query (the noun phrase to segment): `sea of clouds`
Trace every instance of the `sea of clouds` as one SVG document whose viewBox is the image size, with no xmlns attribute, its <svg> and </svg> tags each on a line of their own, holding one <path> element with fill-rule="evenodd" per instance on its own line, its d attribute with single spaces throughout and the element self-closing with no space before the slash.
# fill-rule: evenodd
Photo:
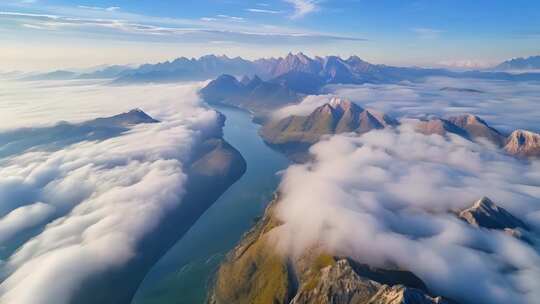
<svg viewBox="0 0 540 304">
<path fill-rule="evenodd" d="M 218 117 L 214 111 L 202 106 L 197 95 L 201 83 L 167 85 L 109 86 L 99 82 L 79 81 L 52 81 L 48 82 L 4 82 L 0 88 L 0 133 L 19 128 L 50 126 L 60 121 L 76 122 L 118 114 L 139 107 L 161 123 L 140 124 L 117 136 L 100 141 L 82 141 L 53 150 L 32 149 L 0 159 L 0 246 L 2 257 L 0 264 L 0 303 L 70 303 L 72 294 L 85 279 L 110 269 L 122 266 L 135 256 L 138 241 L 156 227 L 164 214 L 179 204 L 183 195 L 186 176 L 183 168 L 194 146 L 209 132 L 217 127 Z"/>
<path fill-rule="evenodd" d="M 431 116 L 438 116 L 443 117 L 468 113 L 478 115 L 492 126 L 503 132 L 509 133 L 516 129 L 528 129 L 540 133 L 540 125 L 538 121 L 540 114 L 540 82 L 521 82 L 469 79 L 437 78 L 428 79 L 422 82 L 403 82 L 396 84 L 333 85 L 327 86 L 324 91 L 328 94 L 307 96 L 302 103 L 283 108 L 277 111 L 274 116 L 279 119 L 291 114 L 300 115 L 307 115 L 315 108 L 326 103 L 334 96 L 345 97 L 365 108 L 377 110 L 398 118 L 406 117 L 413 118 L 425 118 Z M 443 88 L 462 89 L 473 89 L 481 92 L 466 92 L 443 90 Z"/>
<path fill-rule="evenodd" d="M 436 135 L 429 136 L 417 133 L 408 122 L 397 128 L 373 131 L 361 136 L 353 134 L 337 135 L 322 141 L 310 149 L 316 160 L 306 164 L 292 166 L 286 171 L 281 185 L 282 197 L 277 209 L 277 215 L 285 224 L 276 230 L 280 247 L 290 254 L 298 255 L 308 248 L 319 246 L 336 255 L 350 256 L 360 262 L 378 266 L 394 266 L 411 271 L 420 277 L 435 294 L 449 297 L 462 303 L 490 303 L 494 304 L 521 303 L 536 303 L 540 297 L 540 261 L 538 233 L 540 229 L 540 160 L 528 162 L 513 158 L 492 147 L 473 143 L 458 136 L 451 135 L 447 138 Z M 484 195 L 531 226 L 537 235 L 530 236 L 534 246 L 499 231 L 476 228 L 457 218 L 454 212 L 469 207 Z"/>
<path fill-rule="evenodd" d="M 423 82 L 391 84 L 335 85 L 325 87 L 327 94 L 308 96 L 299 104 L 282 108 L 274 113 L 274 118 L 282 118 L 288 115 L 306 115 L 335 96 L 346 97 L 365 108 L 378 110 L 400 119 L 403 124 L 398 128 L 373 131 L 364 135 L 344 134 L 327 138 L 310 149 L 315 161 L 306 164 L 291 166 L 286 172 L 280 187 L 283 195 L 278 208 L 278 217 L 286 223 L 277 232 L 280 247 L 290 254 L 297 255 L 314 246 L 321 246 L 336 255 L 350 256 L 361 262 L 379 266 L 397 266 L 411 271 L 424 280 L 432 291 L 464 303 L 536 303 L 540 295 L 540 251 L 538 233 L 540 229 L 540 160 L 525 161 L 512 158 L 491 145 L 481 145 L 453 135 L 446 138 L 436 135 L 428 136 L 414 132 L 413 122 L 409 118 L 445 117 L 467 113 L 476 114 L 501 131 L 508 132 L 520 128 L 539 131 L 540 103 L 540 83 L 534 83 L 465 79 L 431 78 Z M 528 223 L 533 229 L 531 245 L 498 231 L 475 228 L 457 218 L 455 212 L 469 207 L 483 196 L 489 197 L 497 204 Z M 458 91 L 454 89 L 473 89 L 481 92 Z"/>
</svg>

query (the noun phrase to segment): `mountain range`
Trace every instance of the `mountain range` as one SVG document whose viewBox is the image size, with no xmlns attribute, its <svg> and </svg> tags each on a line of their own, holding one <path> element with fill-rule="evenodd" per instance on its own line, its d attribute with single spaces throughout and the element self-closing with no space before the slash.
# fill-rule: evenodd
<svg viewBox="0 0 540 304">
<path fill-rule="evenodd" d="M 289 156 L 294 161 L 302 162 L 309 158 L 307 154 L 308 148 L 326 135 L 354 132 L 360 134 L 374 130 L 398 126 L 399 122 L 386 114 L 363 108 L 348 100 L 335 97 L 329 102 L 316 108 L 307 115 L 290 115 L 284 118 L 265 121 L 259 133 L 266 143 Z M 451 133 L 475 142 L 486 141 L 502 149 L 507 153 L 520 158 L 533 157 L 540 157 L 540 134 L 524 130 L 516 130 L 509 135 L 505 135 L 489 125 L 479 117 L 471 114 L 465 114 L 444 118 L 435 117 L 425 120 L 415 121 L 415 128 L 417 132 L 427 135 L 436 134 L 442 136 L 446 136 Z"/>
<path fill-rule="evenodd" d="M 300 52 L 296 54 L 289 53 L 286 57 L 258 59 L 251 61 L 238 57 L 234 58 L 223 56 L 207 55 L 198 59 L 181 57 L 175 60 L 156 64 L 146 64 L 127 72 L 117 79 L 115 83 L 176 81 L 185 80 L 202 80 L 216 77 L 222 74 L 229 74 L 240 77 L 246 75 L 250 76 L 257 75 L 263 79 L 283 84 L 299 93 L 310 94 L 317 93 L 325 84 L 338 84 L 386 83 L 407 80 L 418 80 L 426 77 L 437 76 L 442 76 L 458 78 L 473 78 L 507 80 L 513 81 L 534 80 L 540 80 L 540 74 L 530 73 L 514 74 L 502 72 L 480 71 L 474 71 L 456 72 L 444 69 L 423 68 L 415 67 L 398 67 L 369 63 L 354 55 L 346 59 L 336 56 L 310 57 Z"/>
<path fill-rule="evenodd" d="M 125 73 L 127 73 L 133 69 L 133 68 L 129 66 L 119 65 L 114 65 L 108 66 L 101 67 L 95 70 L 86 72 L 77 72 L 65 70 L 58 70 L 50 72 L 37 74 L 27 75 L 22 75 L 19 80 L 28 81 L 35 81 L 58 80 L 64 80 L 87 79 L 114 79 L 120 77 Z"/>
<path fill-rule="evenodd" d="M 501 63 L 493 68 L 494 70 L 505 71 L 512 71 L 535 70 L 540 70 L 540 55 L 538 56 L 532 56 L 525 58 L 521 57 L 508 60 Z"/>
<path fill-rule="evenodd" d="M 449 133 L 452 133 L 473 141 L 485 140 L 501 148 L 509 154 L 520 158 L 535 157 L 540 157 L 540 134 L 531 131 L 523 130 L 516 130 L 507 136 L 490 126 L 483 120 L 477 116 L 470 114 L 463 114 L 465 115 L 454 116 L 447 118 L 432 118 L 428 120 L 421 120 L 416 125 L 416 131 L 427 135 L 434 134 L 445 136 Z"/>
<path fill-rule="evenodd" d="M 442 76 L 460 78 L 473 78 L 507 80 L 513 81 L 532 80 L 540 80 L 540 73 L 523 73 L 519 74 L 503 72 L 509 70 L 533 70 L 539 67 L 540 56 L 514 59 L 504 62 L 489 70 L 457 72 L 444 69 L 440 69 L 413 67 L 398 67 L 379 64 L 373 64 L 363 60 L 357 56 L 343 58 L 336 56 L 310 57 L 300 52 L 296 54 L 290 53 L 284 57 L 249 60 L 238 57 L 231 58 L 226 56 L 207 55 L 199 58 L 192 58 L 180 57 L 172 61 L 167 61 L 154 64 L 144 64 L 138 67 L 124 66 L 111 66 L 87 73 L 80 73 L 62 70 L 29 76 L 25 80 L 70 79 L 79 79 L 102 78 L 113 79 L 115 84 L 188 81 L 213 79 L 223 74 L 228 74 L 240 77 L 246 75 L 251 77 L 257 75 L 264 80 L 285 84 L 298 93 L 311 94 L 318 92 L 323 85 L 336 83 L 349 84 L 376 83 L 386 83 L 404 80 L 416 80 L 432 76 Z"/>
</svg>

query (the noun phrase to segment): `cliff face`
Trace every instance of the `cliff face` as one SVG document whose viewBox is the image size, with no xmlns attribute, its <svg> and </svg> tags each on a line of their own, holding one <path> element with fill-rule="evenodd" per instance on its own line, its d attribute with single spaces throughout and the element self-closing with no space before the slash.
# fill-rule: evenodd
<svg viewBox="0 0 540 304">
<path fill-rule="evenodd" d="M 210 304 L 242 303 L 275 304 L 279 303 L 306 304 L 310 303 L 331 304 L 411 304 L 450 303 L 440 297 L 433 297 L 428 293 L 425 284 L 411 272 L 394 269 L 380 269 L 357 263 L 345 257 L 335 257 L 315 248 L 296 258 L 290 258 L 278 253 L 272 243 L 269 232 L 282 224 L 273 216 L 274 208 L 277 203 L 277 198 L 269 206 L 264 216 L 254 228 L 246 234 L 237 247 L 230 252 L 218 271 L 209 299 Z"/>
</svg>

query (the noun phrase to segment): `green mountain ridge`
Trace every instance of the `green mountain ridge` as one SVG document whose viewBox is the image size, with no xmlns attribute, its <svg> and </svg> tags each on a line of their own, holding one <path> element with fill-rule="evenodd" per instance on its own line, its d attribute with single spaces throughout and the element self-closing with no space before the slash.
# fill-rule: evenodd
<svg viewBox="0 0 540 304">
<path fill-rule="evenodd" d="M 346 99 L 334 98 L 329 102 L 317 108 L 307 116 L 292 115 L 282 119 L 270 121 L 265 124 L 260 132 L 261 137 L 270 145 L 284 152 L 294 159 L 300 160 L 305 157 L 305 153 L 310 146 L 320 140 L 323 136 L 344 133 L 354 132 L 361 134 L 377 129 L 382 129 L 391 126 L 395 126 L 399 124 L 396 120 L 384 114 L 371 110 L 366 110 L 354 103 Z"/>
</svg>

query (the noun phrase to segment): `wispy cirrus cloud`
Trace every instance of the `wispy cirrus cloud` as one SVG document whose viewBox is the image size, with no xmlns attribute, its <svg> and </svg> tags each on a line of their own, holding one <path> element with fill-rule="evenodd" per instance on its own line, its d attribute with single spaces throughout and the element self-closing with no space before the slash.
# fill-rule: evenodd
<svg viewBox="0 0 540 304">
<path fill-rule="evenodd" d="M 106 7 L 88 6 L 81 5 L 77 6 L 82 9 L 96 10 L 107 11 L 112 12 L 120 10 L 120 7 L 116 6 Z"/>
<path fill-rule="evenodd" d="M 419 28 L 415 28 L 411 29 L 411 31 L 417 34 L 419 38 L 424 39 L 436 39 L 440 37 L 445 31 L 443 30 L 430 28 L 420 27 Z"/>
<path fill-rule="evenodd" d="M 317 1 L 311 0 L 286 0 L 284 1 L 294 6 L 294 12 L 292 16 L 290 17 L 294 19 L 301 18 L 311 13 L 315 12 L 319 10 L 319 5 L 318 7 Z"/>
<path fill-rule="evenodd" d="M 123 19 L 70 17 L 50 14 L 42 14 L 11 12 L 0 12 L 0 20 L 5 20 L 13 22 L 23 28 L 35 30 L 53 30 L 73 32 L 81 31 L 86 32 L 99 31 L 100 35 L 119 35 L 164 37 L 168 39 L 177 37 L 182 38 L 184 43 L 195 42 L 206 42 L 218 40 L 224 40 L 245 43 L 261 42 L 261 38 L 273 37 L 278 42 L 315 42 L 320 43 L 326 41 L 364 41 L 362 38 L 342 36 L 329 34 L 288 29 L 276 27 L 266 27 L 262 26 L 256 30 L 247 25 L 243 26 L 248 21 L 241 17 L 221 14 L 213 17 L 204 17 L 199 20 L 176 22 L 149 23 L 139 22 Z"/>
<path fill-rule="evenodd" d="M 254 13 L 275 14 L 279 14 L 283 12 L 279 11 L 266 9 L 248 8 L 246 11 Z"/>
</svg>

